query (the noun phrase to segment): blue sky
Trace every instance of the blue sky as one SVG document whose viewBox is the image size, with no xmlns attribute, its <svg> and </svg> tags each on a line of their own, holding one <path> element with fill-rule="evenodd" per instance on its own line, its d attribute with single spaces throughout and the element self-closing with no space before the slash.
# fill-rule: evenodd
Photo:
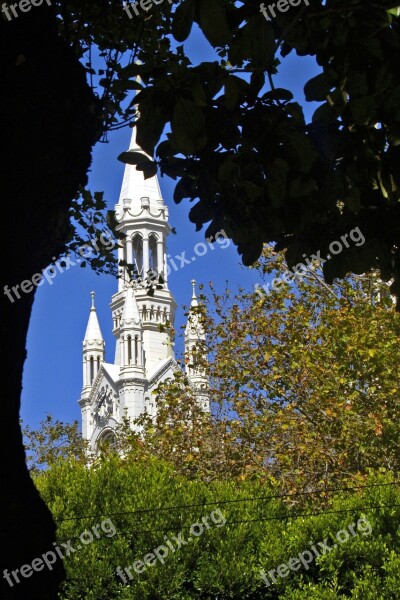
<svg viewBox="0 0 400 600">
<path fill-rule="evenodd" d="M 35 427 L 49 414 L 63 421 L 80 420 L 80 411 L 77 403 L 82 385 L 82 343 L 91 304 L 90 293 L 93 289 L 96 293 L 96 306 L 101 328 L 106 344 L 106 362 L 113 362 L 115 346 L 115 340 L 111 332 L 112 327 L 111 312 L 109 308 L 111 297 L 117 289 L 117 281 L 111 276 L 94 274 L 90 269 L 77 266 L 57 276 L 51 286 L 45 282 L 36 292 L 28 336 L 27 349 L 28 354 L 24 370 L 21 416 L 25 424 Z M 256 273 L 242 265 L 233 243 L 225 249 L 218 245 L 191 264 L 170 275 L 169 286 L 178 304 L 176 324 L 177 334 L 185 320 L 182 305 L 190 302 L 192 278 L 205 285 L 211 280 L 221 290 L 228 280 L 230 289 L 236 289 L 239 285 L 250 290 L 259 279 Z M 117 160 L 118 155 L 129 147 L 131 129 L 126 128 L 110 134 L 108 144 L 97 144 L 94 150 L 89 185 L 92 191 L 103 191 L 110 210 L 118 201 L 125 166 Z M 179 205 L 175 205 L 172 198 L 175 182 L 164 177 L 159 180 L 164 199 L 170 210 L 170 223 L 178 233 L 168 237 L 168 252 L 172 257 L 185 251 L 188 257 L 192 257 L 194 246 L 204 240 L 204 230 L 196 233 L 195 226 L 187 219 L 191 204 L 185 200 Z M 293 53 L 281 64 L 279 76 L 275 77 L 275 86 L 291 88 L 297 101 L 304 105 L 303 89 L 305 82 L 318 72 L 314 62 L 310 59 L 298 58 Z M 213 59 L 211 48 L 196 30 L 190 40 L 190 50 L 193 63 Z M 177 336 L 176 353 L 182 352 L 182 340 Z"/>
</svg>

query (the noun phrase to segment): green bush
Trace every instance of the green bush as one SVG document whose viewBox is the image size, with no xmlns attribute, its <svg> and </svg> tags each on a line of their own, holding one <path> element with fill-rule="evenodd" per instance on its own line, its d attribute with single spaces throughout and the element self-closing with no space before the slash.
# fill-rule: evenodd
<svg viewBox="0 0 400 600">
<path fill-rule="evenodd" d="M 68 576 L 61 597 L 65 600 L 139 599 L 144 600 L 244 600 L 267 599 L 302 600 L 348 598 L 356 600 L 387 600 L 398 597 L 400 493 L 396 485 L 382 485 L 392 482 L 388 475 L 371 474 L 366 484 L 381 486 L 339 493 L 322 507 L 311 498 L 299 509 L 291 508 L 281 500 L 264 498 L 278 493 L 255 482 L 208 484 L 174 476 L 169 465 L 153 461 L 133 464 L 111 456 L 90 469 L 78 464 L 60 463 L 36 477 L 36 484 L 59 524 L 58 540 L 70 540 L 74 548 L 81 547 L 64 560 Z M 158 560 L 137 574 L 131 567 L 132 580 L 125 572 L 126 584 L 117 573 L 117 567 L 126 568 L 168 542 L 172 543 L 175 551 L 170 550 L 163 563 Z M 321 553 L 295 571 L 286 568 L 288 575 L 280 578 L 275 569 L 310 549 L 312 545 Z M 81 543 L 81 533 L 108 520 L 108 536 L 98 527 L 99 536 L 90 544 Z M 192 524 L 201 522 L 207 515 L 209 527 L 203 524 L 204 532 L 196 537 L 189 530 Z M 267 573 L 273 569 L 276 582 L 268 586 L 261 576 L 262 569 Z M 190 542 L 178 549 L 172 536 L 180 534 Z M 335 536 L 342 530 L 347 530 L 347 540 L 340 544 Z M 290 517 L 298 509 L 303 514 L 323 512 L 313 516 Z M 325 543 L 325 554 L 318 542 Z M 348 528 L 353 523 L 353 534 Z"/>
</svg>

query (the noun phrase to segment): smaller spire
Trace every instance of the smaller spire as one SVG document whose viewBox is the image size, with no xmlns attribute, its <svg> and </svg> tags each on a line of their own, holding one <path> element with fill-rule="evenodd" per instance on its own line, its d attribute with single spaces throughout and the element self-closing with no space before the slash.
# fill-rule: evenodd
<svg viewBox="0 0 400 600">
<path fill-rule="evenodd" d="M 132 287 L 130 285 L 128 292 L 125 302 L 122 318 L 123 324 L 128 325 L 134 325 L 132 324 L 139 325 L 140 323 L 140 316 L 138 307 L 135 295 Z"/>
<path fill-rule="evenodd" d="M 199 306 L 198 298 L 196 292 L 196 282 L 194 278 L 191 282 L 192 286 L 192 295 L 188 318 L 186 325 L 185 331 L 185 335 L 187 339 L 191 338 L 196 339 L 202 339 L 204 336 L 204 330 L 198 310 L 190 310 L 195 309 Z"/>
<path fill-rule="evenodd" d="M 95 294 L 92 290 L 91 295 L 91 306 L 89 318 L 84 339 L 84 341 L 93 341 L 98 340 L 103 341 L 103 337 L 101 331 L 98 319 L 94 302 Z"/>
</svg>

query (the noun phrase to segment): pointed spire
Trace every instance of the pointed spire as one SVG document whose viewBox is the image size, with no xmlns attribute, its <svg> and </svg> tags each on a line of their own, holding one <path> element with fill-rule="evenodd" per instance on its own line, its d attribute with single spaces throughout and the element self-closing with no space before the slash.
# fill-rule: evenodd
<svg viewBox="0 0 400 600">
<path fill-rule="evenodd" d="M 133 326 L 132 325 L 140 325 L 140 316 L 138 307 L 135 295 L 132 287 L 129 287 L 125 302 L 122 318 L 123 325 Z"/>
<path fill-rule="evenodd" d="M 188 318 L 185 330 L 185 336 L 188 338 L 194 338 L 199 339 L 204 337 L 204 328 L 201 322 L 200 315 L 196 311 L 192 312 L 191 309 L 199 306 L 199 304 L 196 292 L 196 282 L 194 278 L 191 282 L 192 286 L 192 295 Z"/>
<path fill-rule="evenodd" d="M 103 337 L 101 331 L 97 315 L 94 302 L 95 296 L 95 292 L 91 291 L 91 299 L 92 301 L 89 318 L 84 339 L 84 341 L 90 341 L 99 340 L 103 341 Z"/>
<path fill-rule="evenodd" d="M 133 212 L 139 212 L 141 208 L 141 198 L 149 198 L 151 206 L 157 205 L 159 207 L 164 205 L 157 175 L 149 178 L 145 179 L 142 171 L 138 171 L 135 165 L 126 164 L 125 168 L 123 181 L 118 205 L 119 204 L 122 208 L 127 206 L 130 199 L 130 207 Z M 145 156 L 147 156 L 145 152 L 138 146 L 136 139 L 136 127 L 133 127 L 129 149 L 141 153 Z"/>
<path fill-rule="evenodd" d="M 196 281 L 192 279 L 192 293 L 191 304 L 185 329 L 185 352 L 186 372 L 190 382 L 193 384 L 196 397 L 199 403 L 205 410 L 209 410 L 209 402 L 207 390 L 208 382 L 205 366 L 207 362 L 206 335 L 201 313 L 196 291 Z"/>
</svg>

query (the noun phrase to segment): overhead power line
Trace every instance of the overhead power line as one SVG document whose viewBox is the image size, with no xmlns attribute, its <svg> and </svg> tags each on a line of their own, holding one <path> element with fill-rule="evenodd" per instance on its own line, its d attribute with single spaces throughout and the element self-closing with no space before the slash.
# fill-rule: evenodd
<svg viewBox="0 0 400 600">
<path fill-rule="evenodd" d="M 321 511 L 309 513 L 299 513 L 270 517 L 251 519 L 246 519 L 234 521 L 226 521 L 224 527 L 228 525 L 235 525 L 261 522 L 285 520 L 292 520 L 300 518 L 306 518 L 323 515 L 330 514 L 357 513 L 361 513 L 373 510 L 392 508 L 400 508 L 400 504 L 394 504 L 392 505 L 376 505 L 364 507 L 355 507 L 350 509 L 346 509 L 327 511 Z M 99 538 L 100 539 L 112 539 L 117 536 L 121 537 L 141 534 L 156 533 L 163 533 L 180 532 L 191 529 L 192 524 L 188 526 L 142 530 L 126 530 L 115 534 L 111 537 Z M 78 536 L 67 539 L 57 540 L 57 543 L 79 540 L 79 536 Z M 398 518 L 398 515 L 391 515 L 394 517 Z"/>
<path fill-rule="evenodd" d="M 56 519 L 55 522 L 59 523 L 68 521 L 88 519 L 98 519 L 104 517 L 118 516 L 151 513 L 202 507 L 231 504 L 245 502 L 250 502 L 295 497 L 334 492 L 348 492 L 356 490 L 369 489 L 381 487 L 398 486 L 400 482 L 395 482 L 338 488 L 330 488 L 301 492 L 254 497 L 241 498 L 228 500 L 223 500 L 201 503 L 186 504 L 164 507 L 156 507 L 144 509 L 138 509 L 130 511 L 122 511 L 106 513 L 101 513 L 94 515 L 85 515 Z"/>
</svg>

